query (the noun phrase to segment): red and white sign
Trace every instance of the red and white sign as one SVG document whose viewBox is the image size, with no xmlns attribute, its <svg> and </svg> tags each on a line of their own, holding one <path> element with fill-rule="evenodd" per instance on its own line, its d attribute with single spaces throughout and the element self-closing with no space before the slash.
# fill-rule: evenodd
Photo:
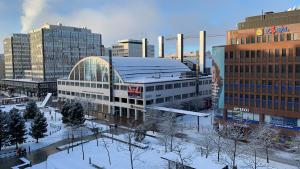
<svg viewBox="0 0 300 169">
<path fill-rule="evenodd" d="M 138 98 L 142 98 L 143 90 L 143 88 L 139 86 L 128 86 L 128 95 L 129 97 Z"/>
</svg>

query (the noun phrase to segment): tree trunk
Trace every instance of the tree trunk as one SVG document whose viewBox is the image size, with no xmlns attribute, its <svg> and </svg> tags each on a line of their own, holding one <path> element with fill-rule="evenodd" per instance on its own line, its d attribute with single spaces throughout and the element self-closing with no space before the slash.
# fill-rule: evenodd
<svg viewBox="0 0 300 169">
<path fill-rule="evenodd" d="M 219 163 L 220 153 L 220 148 L 221 150 L 220 143 L 220 135 L 218 138 L 218 161 Z"/>
<path fill-rule="evenodd" d="M 266 153 L 267 159 L 267 163 L 269 163 L 269 158 L 268 147 L 266 147 Z"/>
<path fill-rule="evenodd" d="M 0 152 L 2 149 L 2 141 L 0 141 Z"/>
<path fill-rule="evenodd" d="M 109 150 L 106 148 L 109 161 L 110 167 L 111 165 L 111 160 Z"/>
<path fill-rule="evenodd" d="M 254 166 L 255 164 L 254 168 L 257 169 L 256 154 L 256 148 L 254 151 L 254 157 L 255 159 Z"/>
<path fill-rule="evenodd" d="M 210 147 L 206 146 L 206 158 L 208 158 L 209 150 L 208 148 Z"/>
<path fill-rule="evenodd" d="M 171 136 L 170 149 L 171 153 L 173 150 L 173 136 Z"/>
<path fill-rule="evenodd" d="M 36 143 L 38 143 L 38 137 L 36 140 Z"/>
<path fill-rule="evenodd" d="M 82 132 L 81 130 L 81 143 L 82 153 L 83 161 L 85 159 L 83 146 L 83 142 L 82 138 L 83 140 Z"/>
<path fill-rule="evenodd" d="M 234 148 L 233 161 L 233 167 L 235 167 L 235 162 L 236 154 L 237 140 L 234 140 Z"/>
</svg>

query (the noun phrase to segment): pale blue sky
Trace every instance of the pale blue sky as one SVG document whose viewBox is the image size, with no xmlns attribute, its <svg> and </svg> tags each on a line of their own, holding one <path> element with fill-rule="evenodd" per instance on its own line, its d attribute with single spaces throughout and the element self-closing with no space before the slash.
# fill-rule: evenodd
<svg viewBox="0 0 300 169">
<path fill-rule="evenodd" d="M 284 11 L 291 7 L 300 5 L 300 0 L 127 0 L 32 0 L 0 0 L 0 36 L 1 40 L 0 47 L 0 53 L 4 52 L 2 42 L 3 38 L 11 34 L 36 28 L 47 22 L 54 24 L 60 22 L 65 25 L 84 27 L 83 26 L 90 28 L 94 32 L 103 34 L 103 41 L 106 46 L 110 45 L 119 39 L 148 37 L 151 43 L 157 44 L 157 35 L 176 36 L 176 33 L 183 33 L 187 35 L 197 35 L 200 30 L 207 30 L 208 35 L 218 34 L 225 35 L 227 30 L 235 29 L 236 23 L 243 20 L 246 16 L 259 15 L 262 10 L 275 12 Z M 208 50 L 215 45 L 221 45 L 225 43 L 225 37 L 208 38 Z M 198 45 L 198 40 L 187 40 L 185 46 L 187 51 L 192 50 L 196 50 Z M 166 46 L 168 53 L 175 51 L 175 41 L 170 41 Z"/>
</svg>

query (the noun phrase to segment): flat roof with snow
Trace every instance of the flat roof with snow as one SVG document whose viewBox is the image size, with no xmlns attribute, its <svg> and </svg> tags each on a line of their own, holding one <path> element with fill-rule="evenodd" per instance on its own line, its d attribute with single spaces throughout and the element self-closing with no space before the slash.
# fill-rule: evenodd
<svg viewBox="0 0 300 169">
<path fill-rule="evenodd" d="M 155 110 L 164 111 L 168 112 L 181 114 L 188 115 L 196 116 L 201 117 L 206 117 L 210 115 L 210 114 L 205 113 L 197 112 L 190 111 L 177 109 L 164 107 L 154 106 L 151 106 L 147 107 L 147 109 L 151 109 Z"/>
</svg>

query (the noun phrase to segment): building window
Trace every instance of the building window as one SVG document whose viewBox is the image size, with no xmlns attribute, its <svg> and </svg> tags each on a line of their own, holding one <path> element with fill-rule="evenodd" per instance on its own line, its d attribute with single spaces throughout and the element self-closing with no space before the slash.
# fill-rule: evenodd
<svg viewBox="0 0 300 169">
<path fill-rule="evenodd" d="M 103 100 L 104 100 L 108 101 L 109 100 L 109 96 L 103 96 Z"/>
<path fill-rule="evenodd" d="M 186 99 L 190 96 L 187 94 L 183 94 L 182 97 L 182 99 Z"/>
<path fill-rule="evenodd" d="M 103 88 L 105 89 L 109 89 L 109 85 L 107 84 L 103 84 Z"/>
<path fill-rule="evenodd" d="M 131 104 L 135 104 L 135 100 L 133 99 L 129 99 L 129 103 Z"/>
<path fill-rule="evenodd" d="M 166 84 L 165 87 L 165 89 L 173 89 L 173 84 Z"/>
<path fill-rule="evenodd" d="M 182 82 L 182 87 L 188 87 L 188 82 L 184 82 L 183 84 Z"/>
<path fill-rule="evenodd" d="M 156 100 L 156 104 L 164 103 L 164 98 L 157 98 Z"/>
<path fill-rule="evenodd" d="M 174 86 L 174 88 L 181 88 L 181 83 L 175 83 Z"/>
<path fill-rule="evenodd" d="M 156 91 L 163 90 L 164 90 L 164 85 L 159 85 L 155 86 Z"/>
<path fill-rule="evenodd" d="M 288 33 L 287 36 L 287 41 L 291 40 L 291 33 Z"/>
<path fill-rule="evenodd" d="M 137 100 L 137 105 L 143 105 L 143 100 Z"/>
<path fill-rule="evenodd" d="M 121 101 L 123 103 L 127 103 L 127 98 L 122 98 Z"/>
<path fill-rule="evenodd" d="M 97 95 L 97 99 L 99 100 L 102 100 L 102 95 Z"/>
<path fill-rule="evenodd" d="M 264 34 L 262 37 L 262 42 L 265 43 L 266 41 L 266 36 Z"/>
<path fill-rule="evenodd" d="M 170 96 L 165 98 L 165 102 L 172 102 L 173 100 L 173 96 Z"/>
<path fill-rule="evenodd" d="M 181 95 L 175 95 L 174 98 L 174 100 L 180 100 L 181 99 Z"/>
<path fill-rule="evenodd" d="M 195 82 L 190 82 L 190 86 L 195 86 Z"/>
<path fill-rule="evenodd" d="M 153 104 L 153 99 L 149 100 L 146 100 L 146 105 L 150 105 Z"/>
<path fill-rule="evenodd" d="M 274 42 L 278 42 L 278 34 L 274 34 Z"/>
<path fill-rule="evenodd" d="M 280 34 L 280 41 L 284 41 L 284 38 L 285 34 Z"/>
<path fill-rule="evenodd" d="M 127 86 L 123 85 L 121 85 L 121 90 L 126 91 L 128 90 Z"/>
<path fill-rule="evenodd" d="M 146 92 L 149 92 L 154 91 L 154 86 L 147 86 L 146 88 Z"/>
<path fill-rule="evenodd" d="M 120 102 L 120 98 L 118 97 L 114 97 L 114 101 L 116 102 Z"/>
<path fill-rule="evenodd" d="M 260 43 L 261 41 L 261 36 L 257 36 L 257 43 Z"/>
</svg>

